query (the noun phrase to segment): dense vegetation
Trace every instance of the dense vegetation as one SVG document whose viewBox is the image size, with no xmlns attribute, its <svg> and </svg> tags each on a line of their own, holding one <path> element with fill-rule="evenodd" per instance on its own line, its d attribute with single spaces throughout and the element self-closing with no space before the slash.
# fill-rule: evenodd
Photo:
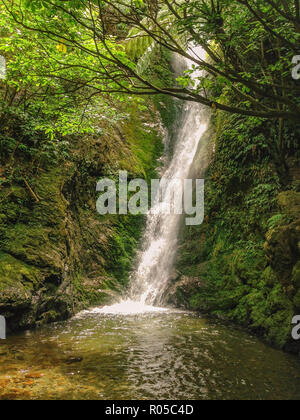
<svg viewBox="0 0 300 420">
<path fill-rule="evenodd" d="M 290 131 L 286 130 L 286 136 L 292 143 L 285 156 L 285 160 L 288 170 L 284 171 L 268 150 L 268 141 L 276 141 L 277 130 L 272 123 L 242 117 L 217 114 L 213 122 L 217 129 L 211 147 L 211 162 L 206 175 L 206 218 L 203 225 L 194 229 L 186 228 L 184 233 L 178 266 L 180 277 L 177 290 L 171 292 L 170 300 L 186 307 L 207 312 L 213 316 L 235 321 L 249 328 L 277 346 L 299 351 L 298 343 L 291 341 L 291 318 L 300 311 L 299 302 L 299 221 L 300 210 L 299 167 L 299 146 L 291 141 L 297 132 L 293 126 Z"/>
<path fill-rule="evenodd" d="M 297 119 L 299 115 L 298 88 L 290 76 L 290 66 L 300 38 L 300 22 L 298 1 L 246 0 L 191 0 L 187 1 L 151 0 L 110 0 L 92 1 L 70 0 L 65 2 L 52 0 L 22 0 L 11 2 L 4 0 L 1 3 L 16 25 L 32 32 L 40 46 L 40 53 L 48 65 L 44 69 L 38 68 L 38 74 L 46 78 L 53 78 L 67 85 L 69 93 L 84 87 L 90 91 L 89 99 L 102 93 L 117 93 L 143 95 L 163 93 L 188 100 L 197 101 L 215 108 L 250 116 Z M 192 83 L 188 71 L 179 78 L 180 87 L 165 83 L 160 87 L 143 73 L 143 62 L 137 60 L 155 44 L 192 60 L 196 66 L 205 69 L 211 77 L 201 76 L 199 84 Z M 240 103 L 226 104 L 219 96 L 212 93 L 213 85 L 220 91 L 227 88 L 238 97 Z M 198 44 L 204 48 L 207 57 L 196 57 L 187 48 L 188 44 Z M 56 49 L 67 56 L 58 58 Z"/>
<path fill-rule="evenodd" d="M 67 318 L 82 308 L 95 304 L 102 304 L 113 300 L 127 285 L 129 272 L 144 222 L 142 216 L 99 217 L 96 211 L 96 183 L 102 177 L 117 178 L 119 170 L 127 170 L 130 177 L 150 180 L 153 176 L 163 149 L 162 140 L 161 117 L 166 125 L 171 125 L 176 113 L 176 107 L 169 101 L 159 97 L 155 103 L 148 98 L 142 101 L 134 98 L 102 97 L 87 106 L 84 96 L 88 91 L 81 91 L 80 95 L 63 94 L 65 88 L 59 83 L 43 80 L 29 71 L 29 67 L 34 71 L 34 65 L 43 67 L 39 50 L 29 34 L 11 29 L 11 33 L 2 38 L 2 51 L 7 58 L 7 79 L 1 82 L 1 112 L 2 124 L 0 133 L 0 313 L 6 316 L 9 329 L 22 329 Z M 151 78 L 163 79 L 172 78 L 167 54 L 162 55 L 154 51 L 152 55 L 153 68 L 147 70 Z M 58 102 L 55 92 L 57 92 L 62 103 Z"/>
<path fill-rule="evenodd" d="M 206 193 L 206 221 L 200 228 L 185 228 L 178 266 L 180 286 L 172 290 L 171 301 L 242 323 L 282 347 L 288 344 L 292 315 L 300 310 L 299 247 L 299 157 L 300 111 L 299 82 L 292 77 L 293 57 L 297 55 L 300 33 L 300 1 L 270 0 L 99 0 L 0 0 L 0 52 L 7 60 L 7 79 L 0 82 L 0 204 L 0 312 L 7 314 L 13 328 L 25 327 L 66 317 L 80 307 L 108 299 L 103 289 L 117 291 L 126 285 L 132 259 L 143 224 L 141 217 L 99 219 L 95 212 L 95 186 L 98 178 L 107 175 L 114 177 L 119 169 L 127 169 L 133 177 L 151 178 L 162 150 L 159 111 L 166 127 L 170 128 L 176 117 L 176 107 L 173 98 L 199 102 L 209 107 L 212 114 L 210 151 Z M 170 68 L 170 56 L 175 53 L 192 60 L 196 69 L 206 70 L 195 81 L 187 70 L 174 81 Z M 201 44 L 206 54 L 202 57 L 194 56 L 188 46 Z"/>
</svg>

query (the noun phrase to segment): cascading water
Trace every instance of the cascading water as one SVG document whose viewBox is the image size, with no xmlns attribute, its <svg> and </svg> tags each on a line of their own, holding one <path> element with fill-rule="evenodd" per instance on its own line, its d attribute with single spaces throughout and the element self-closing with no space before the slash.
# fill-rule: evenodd
<svg viewBox="0 0 300 420">
<path fill-rule="evenodd" d="M 98 308 L 79 313 L 72 319 L 10 336 L 0 344 L 0 400 L 49 400 L 170 401 L 191 400 L 195 401 L 220 400 L 300 400 L 299 360 L 297 356 L 293 356 L 274 349 L 240 329 L 230 328 L 196 313 L 156 307 L 150 305 L 162 305 L 162 295 L 166 292 L 176 253 L 178 234 L 182 220 L 180 216 L 155 215 L 149 212 L 144 238 L 144 246 L 137 261 L 137 269 L 132 273 L 131 284 L 128 299 L 110 307 Z M 173 158 L 166 164 L 161 174 L 166 179 L 192 177 L 200 178 L 207 165 L 207 142 L 210 132 L 205 133 L 208 116 L 202 107 L 194 103 L 184 104 L 182 115 L 178 120 Z M 174 67 L 182 66 L 177 56 Z M 117 406 L 110 403 L 107 408 Z M 195 168 L 198 173 L 193 174 Z"/>
<path fill-rule="evenodd" d="M 112 306 L 103 308 L 99 311 L 105 313 L 137 313 L 162 310 L 153 306 L 162 304 L 161 299 L 171 274 L 176 252 L 179 232 L 182 216 L 175 214 L 163 214 L 149 210 L 147 218 L 147 224 L 143 240 L 143 248 L 139 256 L 137 269 L 131 274 L 131 284 L 127 300 Z M 194 102 L 186 102 L 184 106 L 179 127 L 176 134 L 174 153 L 172 158 L 163 171 L 163 177 L 170 182 L 175 179 L 183 180 L 188 178 L 200 141 L 207 128 L 207 115 L 202 105 Z M 206 53 L 200 48 L 195 48 L 189 52 L 201 58 Z M 192 69 L 193 62 L 185 58 L 185 69 Z M 174 61 L 175 67 L 180 65 L 180 58 L 175 56 Z M 202 73 L 195 71 L 192 76 L 195 80 Z M 166 194 L 161 197 L 162 206 L 168 198 Z"/>
</svg>

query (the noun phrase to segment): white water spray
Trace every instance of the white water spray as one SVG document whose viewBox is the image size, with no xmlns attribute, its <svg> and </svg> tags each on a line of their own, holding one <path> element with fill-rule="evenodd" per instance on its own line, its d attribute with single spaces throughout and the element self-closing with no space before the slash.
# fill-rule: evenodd
<svg viewBox="0 0 300 420">
<path fill-rule="evenodd" d="M 162 297 L 170 278 L 175 259 L 182 216 L 174 214 L 166 215 L 149 212 L 147 218 L 147 224 L 143 240 L 143 248 L 139 255 L 137 268 L 132 274 L 128 299 L 109 307 L 105 307 L 99 310 L 100 313 L 114 314 L 131 314 L 149 312 L 165 311 L 166 310 L 152 305 L 162 305 Z M 188 178 L 200 141 L 207 128 L 207 117 L 203 106 L 194 102 L 189 102 L 184 105 L 179 128 L 176 137 L 175 147 L 172 159 L 164 170 L 163 177 L 170 180 L 178 179 L 183 180 Z M 200 48 L 196 48 L 189 52 L 201 58 L 206 53 Z M 193 64 L 190 60 L 185 59 L 185 67 L 191 69 Z M 192 76 L 195 80 L 201 73 L 195 71 Z M 175 57 L 175 64 L 179 65 L 179 58 Z M 162 206 L 164 203 L 164 197 L 162 197 Z"/>
</svg>

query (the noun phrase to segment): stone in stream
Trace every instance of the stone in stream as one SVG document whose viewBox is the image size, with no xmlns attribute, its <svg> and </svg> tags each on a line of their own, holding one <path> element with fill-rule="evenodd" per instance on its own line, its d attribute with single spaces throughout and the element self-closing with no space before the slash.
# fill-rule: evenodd
<svg viewBox="0 0 300 420">
<path fill-rule="evenodd" d="M 79 363 L 83 361 L 83 357 L 71 357 L 65 360 L 66 365 L 67 364 L 70 364 Z"/>
</svg>

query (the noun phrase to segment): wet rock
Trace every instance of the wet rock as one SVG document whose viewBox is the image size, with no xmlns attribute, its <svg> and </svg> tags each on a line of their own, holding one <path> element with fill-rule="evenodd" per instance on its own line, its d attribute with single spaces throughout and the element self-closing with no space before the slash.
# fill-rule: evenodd
<svg viewBox="0 0 300 420">
<path fill-rule="evenodd" d="M 264 247 L 267 259 L 270 265 L 279 275 L 283 282 L 289 278 L 294 266 L 299 259 L 299 251 L 298 244 L 300 240 L 300 220 L 287 225 L 279 227 L 268 232 L 266 236 L 267 241 Z"/>
<path fill-rule="evenodd" d="M 168 299 L 168 303 L 176 306 L 177 307 L 181 307 L 185 308 L 189 307 L 189 299 L 195 292 L 199 293 L 199 290 L 205 286 L 198 277 L 193 277 L 183 276 L 169 288 L 167 292 Z"/>
<path fill-rule="evenodd" d="M 286 286 L 292 283 L 295 287 L 300 287 L 300 279 L 296 280 L 297 273 L 294 273 L 294 268 L 298 262 L 300 257 L 300 250 L 299 246 L 300 242 L 300 193 L 292 191 L 279 193 L 278 199 L 278 203 L 281 209 L 285 223 L 268 231 L 266 235 L 267 240 L 264 246 L 265 252 L 268 262 L 272 268 L 277 274 L 278 279 L 282 284 Z"/>
<path fill-rule="evenodd" d="M 299 192 L 291 191 L 286 191 L 281 193 L 280 193 L 278 197 L 278 203 L 281 208 L 283 212 L 288 214 L 295 218 L 299 218 L 300 216 L 300 194 Z"/>
<path fill-rule="evenodd" d="M 25 378 L 28 379 L 39 379 L 43 377 L 44 375 L 42 373 L 38 372 L 32 372 L 34 373 L 29 373 L 25 375 Z"/>
<path fill-rule="evenodd" d="M 120 218 L 119 222 L 100 217 L 95 208 L 96 200 L 95 187 L 99 179 L 111 165 L 124 168 L 136 179 L 152 173 L 156 167 L 156 159 L 162 152 L 162 134 L 160 130 L 160 119 L 157 113 L 150 111 L 141 112 L 136 105 L 132 104 L 123 111 L 131 117 L 114 127 L 104 121 L 97 135 L 72 138 L 67 156 L 43 159 L 33 177 L 32 188 L 40 200 L 34 204 L 26 188 L 12 177 L 13 181 L 0 189 L 1 210 L 0 215 L 0 314 L 7 318 L 8 331 L 26 330 L 52 322 L 63 320 L 90 306 L 109 304 L 115 297 L 114 293 L 123 291 L 128 281 L 128 274 L 144 223 L 142 218 Z M 23 132 L 23 124 L 12 119 L 11 123 L 18 136 L 31 147 L 33 139 Z M 22 157 L 15 156 L 14 166 L 21 172 L 27 173 L 27 164 Z M 32 157 L 33 161 L 40 161 L 40 153 Z M 6 159 L 0 158 L 0 167 L 6 165 Z M 148 127 L 143 126 L 143 121 L 147 121 Z"/>
<path fill-rule="evenodd" d="M 65 361 L 66 364 L 72 364 L 79 363 L 83 361 L 83 357 L 79 357 L 81 356 L 77 357 L 70 357 L 67 359 Z"/>
</svg>

